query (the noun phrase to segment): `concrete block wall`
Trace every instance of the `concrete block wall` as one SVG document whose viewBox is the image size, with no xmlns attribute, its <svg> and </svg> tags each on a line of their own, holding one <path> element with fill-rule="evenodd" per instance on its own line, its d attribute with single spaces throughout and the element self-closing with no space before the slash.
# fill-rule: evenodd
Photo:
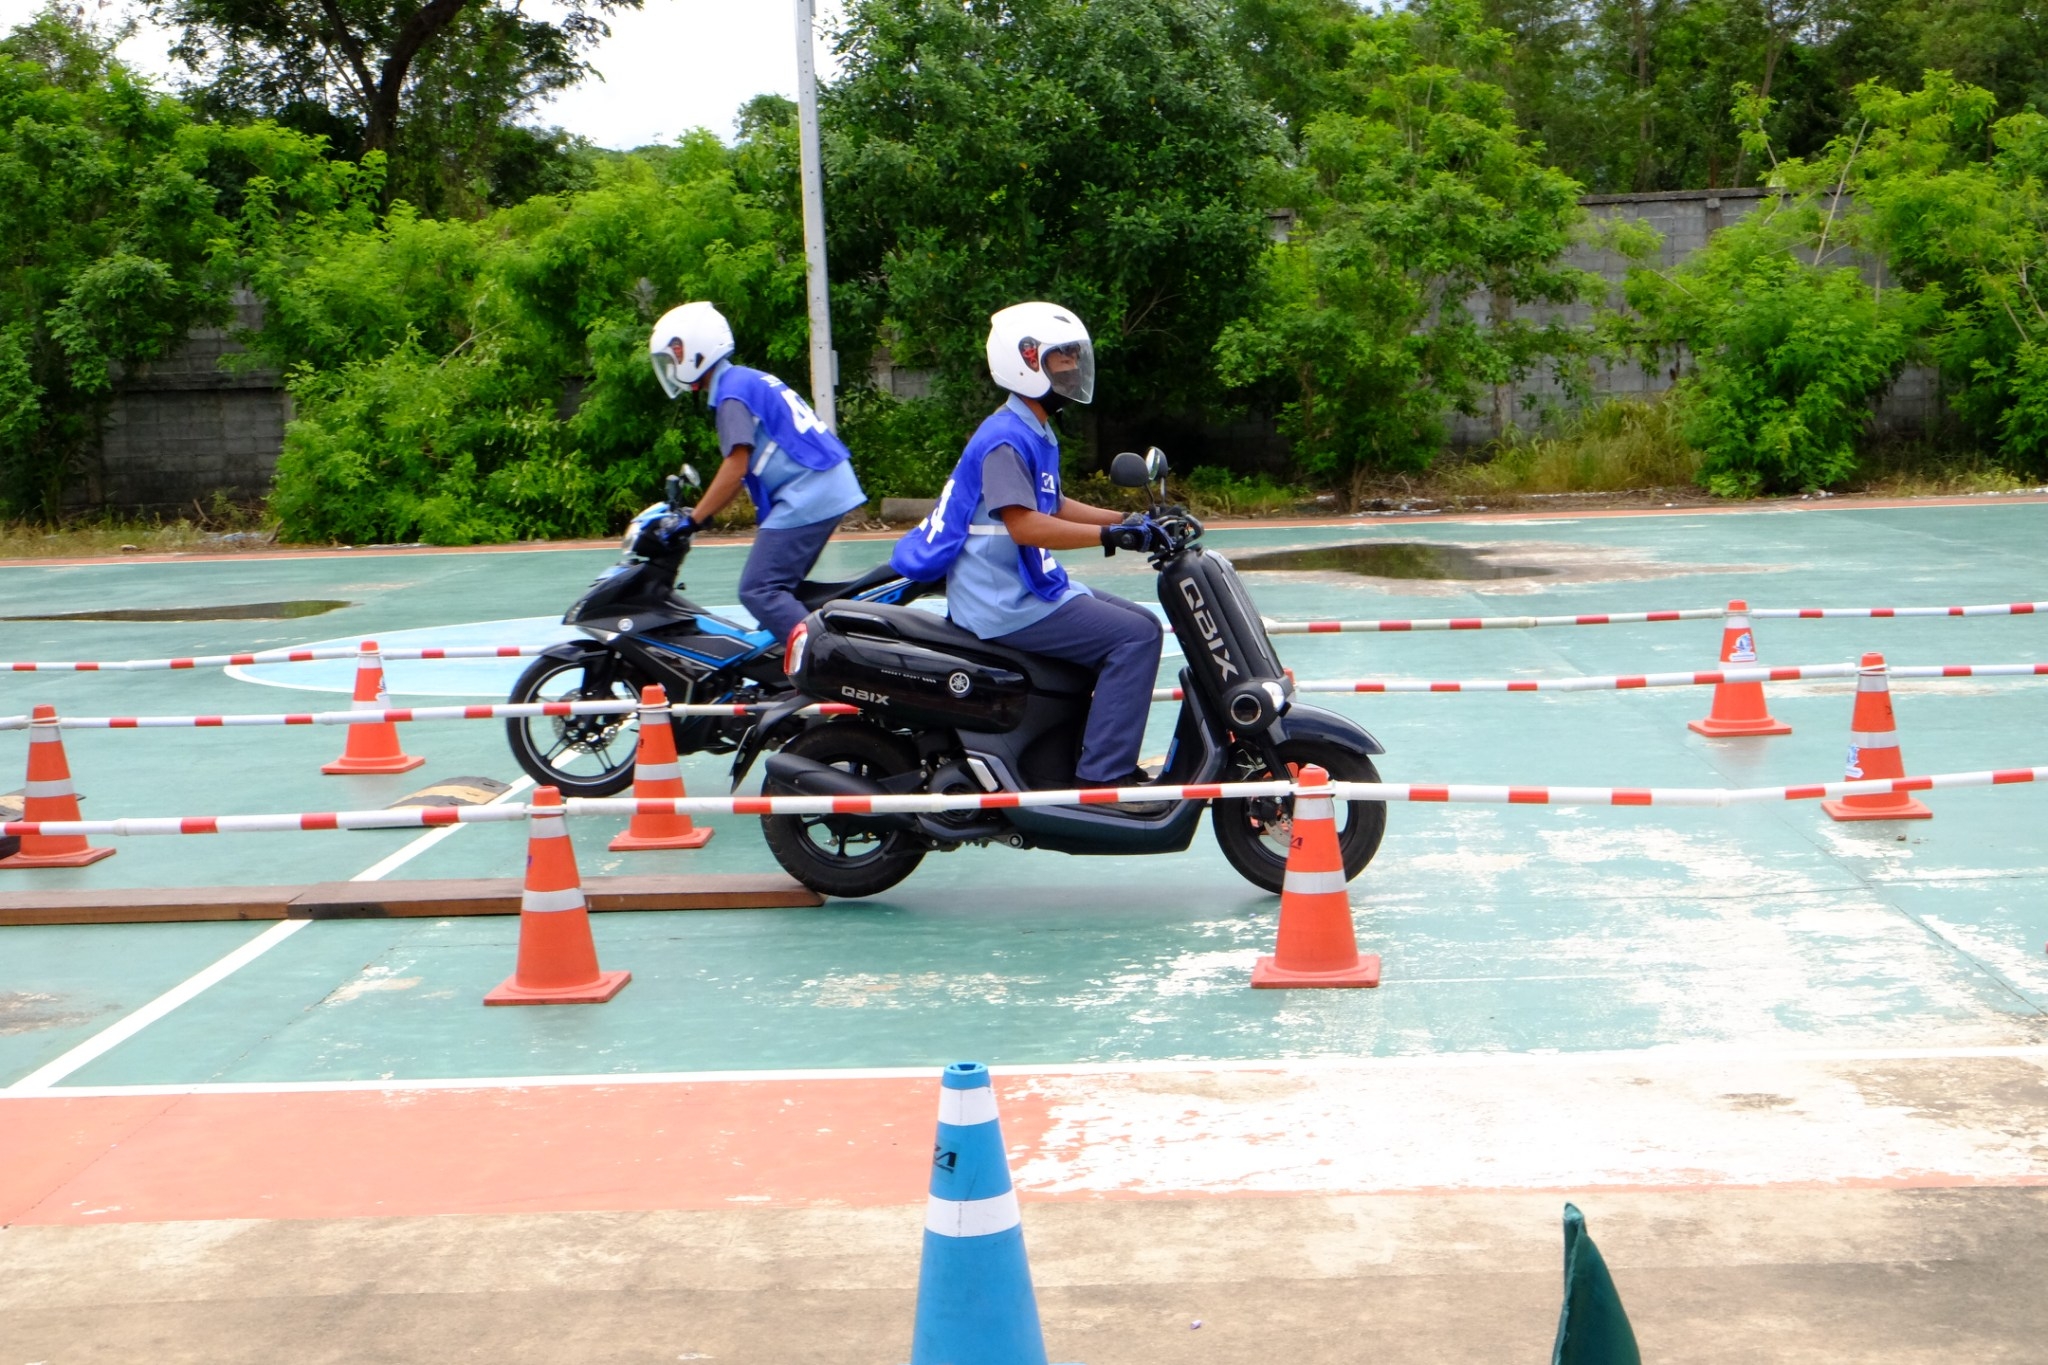
<svg viewBox="0 0 2048 1365">
<path fill-rule="evenodd" d="M 245 353 L 230 328 L 194 330 L 181 350 L 159 362 L 135 367 L 120 375 L 102 430 L 100 445 L 66 498 L 73 507 L 175 515 L 209 507 L 218 492 L 238 501 L 256 500 L 268 494 L 291 409 L 278 372 L 268 369 L 223 368 L 223 360 Z M 236 292 L 236 328 L 261 327 L 261 304 L 247 291 Z"/>
<path fill-rule="evenodd" d="M 1673 267 L 1703 248 L 1713 234 L 1763 207 L 1774 191 L 1753 188 L 1589 196 L 1580 201 L 1594 217 L 1647 223 L 1663 239 L 1654 263 L 1661 268 Z M 1472 447 L 1496 438 L 1504 421 L 1528 429 L 1539 424 L 1545 412 L 1562 412 L 1569 405 L 1560 387 L 1548 375 L 1539 375 L 1494 395 L 1488 410 L 1477 415 L 1451 414 L 1446 424 L 1451 445 Z M 1931 370 L 1916 367 L 1906 370 L 1874 406 L 1873 421 L 1877 430 L 1896 436 L 1925 432 L 1941 418 L 1938 378 Z M 1653 371 L 1632 363 L 1594 366 L 1591 402 L 1612 398 L 1650 398 L 1671 388 L 1682 371 L 1682 363 L 1667 362 Z M 1581 245 L 1566 254 L 1566 263 L 1598 275 L 1609 284 L 1609 303 L 1616 303 L 1631 262 L 1612 252 Z M 1540 323 L 1559 317 L 1581 326 L 1590 323 L 1594 305 L 1582 303 L 1565 308 L 1517 308 L 1516 315 Z M 1891 283 L 1880 262 L 1861 257 L 1855 262 L 1872 282 Z M 1467 306 L 1484 318 L 1489 300 L 1479 299 Z"/>
</svg>

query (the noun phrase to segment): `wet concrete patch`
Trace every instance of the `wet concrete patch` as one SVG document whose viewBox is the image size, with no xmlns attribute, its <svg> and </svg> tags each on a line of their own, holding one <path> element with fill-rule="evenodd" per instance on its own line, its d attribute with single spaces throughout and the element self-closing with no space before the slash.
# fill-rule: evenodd
<svg viewBox="0 0 2048 1365">
<path fill-rule="evenodd" d="M 98 622 L 195 622 L 249 620 L 287 620 L 315 616 L 357 604 L 349 601 L 332 599 L 297 599 L 284 601 L 163 608 L 103 608 L 71 613 L 0 616 L 0 621 L 29 622 L 89 621 Z"/>
<path fill-rule="evenodd" d="M 1508 562 L 1494 558 L 1498 551 L 1451 544 L 1373 541 L 1268 552 L 1238 558 L 1233 562 L 1241 571 L 1334 572 L 1381 578 L 1465 581 L 1552 575 L 1555 568 Z"/>
<path fill-rule="evenodd" d="M 1247 574 L 1285 574 L 1290 582 L 1355 585 L 1361 580 L 1404 592 L 1441 596 L 1465 593 L 1533 593 L 1568 584 L 1644 581 L 1683 575 L 1773 572 L 1771 565 L 1743 566 L 1714 563 L 1677 563 L 1661 560 L 1644 548 L 1549 541 L 1512 540 L 1487 542 L 1362 541 L 1337 544 L 1299 545 L 1229 556 L 1236 569 Z"/>
<path fill-rule="evenodd" d="M 94 1012 L 63 1008 L 63 998 L 56 994 L 40 992 L 0 991 L 0 1037 L 24 1034 L 50 1029 L 72 1027 L 88 1023 L 94 1018 Z"/>
</svg>

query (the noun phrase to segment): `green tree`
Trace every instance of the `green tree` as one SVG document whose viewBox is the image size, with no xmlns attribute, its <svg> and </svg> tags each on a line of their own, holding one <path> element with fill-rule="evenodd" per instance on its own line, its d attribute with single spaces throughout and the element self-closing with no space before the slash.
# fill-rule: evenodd
<svg viewBox="0 0 2048 1365">
<path fill-rule="evenodd" d="M 1851 475 L 1872 408 L 1941 314 L 1942 290 L 1876 287 L 1871 226 L 1855 195 L 1876 162 L 1906 150 L 1872 116 L 1883 102 L 1867 87 L 1857 92 L 1866 114 L 1811 159 L 1777 160 L 1764 126 L 1769 103 L 1761 93 L 1742 89 L 1736 107 L 1749 153 L 1772 164 L 1773 180 L 1786 191 L 1719 235 L 1674 271 L 1633 270 L 1625 292 L 1638 317 L 1622 326 L 1652 353 L 1690 356 L 1691 368 L 1677 386 L 1688 439 L 1703 452 L 1702 478 L 1723 497 L 1825 489 Z"/>
<path fill-rule="evenodd" d="M 835 310 L 853 354 L 883 337 L 901 364 L 936 368 L 945 392 L 970 407 L 985 400 L 984 342 L 989 314 L 1016 301 L 1043 297 L 1075 308 L 1095 336 L 1101 371 L 1096 410 L 1131 412 L 1151 405 L 1198 403 L 1209 385 L 1208 352 L 1221 326 L 1241 309 L 1264 242 L 1265 208 L 1253 185 L 1256 167 L 1280 144 L 1272 115 L 1251 93 L 1231 54 L 1223 9 L 1205 0 L 857 0 L 838 39 L 843 74 L 823 96 L 829 227 L 836 275 Z"/>
<path fill-rule="evenodd" d="M 244 210 L 252 190 L 279 215 L 330 207 L 355 169 L 330 166 L 318 141 L 265 124 L 228 128 L 195 124 L 181 103 L 158 93 L 112 58 L 112 39 L 84 26 L 71 12 L 53 7 L 0 41 L 0 192 L 8 206 L 0 220 L 0 424 L 0 510 L 56 517 L 67 484 L 98 441 L 100 425 L 121 370 L 168 355 L 194 326 L 226 321 Z"/>
<path fill-rule="evenodd" d="M 1435 0 L 1408 11 L 1358 17 L 1342 78 L 1343 102 L 1307 120 L 1298 164 L 1278 175 L 1272 193 L 1300 214 L 1291 239 L 1266 254 L 1255 305 L 1224 332 L 1215 353 L 1225 380 L 1242 386 L 1272 380 L 1283 394 L 1282 426 L 1308 471 L 1353 480 L 1376 470 L 1422 468 L 1442 443 L 1442 417 L 1450 410 L 1476 412 L 1483 396 L 1547 363 L 1560 366 L 1582 351 L 1586 337 L 1560 322 L 1539 325 L 1516 315 L 1516 305 L 1565 305 L 1590 296 L 1598 278 L 1558 263 L 1581 221 L 1575 182 L 1540 163 L 1540 148 L 1524 143 L 1499 86 L 1474 74 L 1499 61 L 1508 36 L 1481 24 L 1476 7 L 1454 0 Z"/>
<path fill-rule="evenodd" d="M 1930 336 L 1931 351 L 1943 374 L 1949 405 L 1972 435 L 2017 469 L 2048 473 L 2048 227 L 2048 118 L 2028 110 L 1995 120 L 1997 95 L 1934 70 L 1916 91 L 1904 93 L 1873 81 L 1855 91 L 1861 151 L 1840 178 L 1853 206 L 1846 230 L 1889 263 L 1901 279 L 1943 299 L 1945 311 Z"/>
<path fill-rule="evenodd" d="M 699 132 L 659 156 L 607 158 L 589 191 L 537 198 L 474 223 L 429 220 L 402 208 L 368 232 L 339 217 L 274 223 L 255 250 L 256 278 L 272 318 L 260 344 L 289 366 L 298 416 L 287 432 L 273 505 L 287 536 L 314 540 L 471 542 L 609 533 L 647 500 L 682 459 L 714 456 L 711 428 L 695 402 L 670 403 L 655 384 L 645 357 L 648 331 L 659 312 L 686 298 L 710 298 L 731 318 L 746 360 L 778 369 L 800 363 L 805 344 L 802 261 L 791 222 L 748 192 L 740 177 L 752 154 Z"/>
<path fill-rule="evenodd" d="M 341 156 L 384 153 L 391 168 L 386 191 L 433 212 L 471 212 L 589 179 L 589 157 L 571 140 L 518 126 L 544 97 L 584 77 L 590 47 L 609 33 L 603 17 L 642 0 L 567 0 L 558 17 L 535 17 L 515 0 L 151 0 L 152 15 L 181 33 L 173 52 L 196 77 L 190 92 L 200 108 L 217 117 L 263 117 L 325 137 Z"/>
</svg>

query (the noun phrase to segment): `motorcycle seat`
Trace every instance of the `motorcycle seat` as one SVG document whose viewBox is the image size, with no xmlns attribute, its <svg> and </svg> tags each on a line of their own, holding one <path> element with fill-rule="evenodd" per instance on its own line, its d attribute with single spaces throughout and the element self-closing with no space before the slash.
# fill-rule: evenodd
<svg viewBox="0 0 2048 1365">
<path fill-rule="evenodd" d="M 937 614 L 911 608 L 852 602 L 841 609 L 827 610 L 824 618 L 836 628 L 850 634 L 881 634 L 925 647 L 1002 665 L 1026 674 L 1035 690 L 1053 694 L 1086 695 L 1094 691 L 1095 671 L 1085 667 L 984 640 Z"/>
</svg>

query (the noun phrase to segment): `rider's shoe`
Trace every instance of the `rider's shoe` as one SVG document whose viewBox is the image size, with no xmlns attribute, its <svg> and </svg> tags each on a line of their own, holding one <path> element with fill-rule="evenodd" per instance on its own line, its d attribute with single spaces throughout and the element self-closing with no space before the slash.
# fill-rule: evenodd
<svg viewBox="0 0 2048 1365">
<path fill-rule="evenodd" d="M 1175 803 L 1169 800 L 1155 801 L 1128 801 L 1118 803 L 1118 809 L 1123 812 L 1142 817 L 1156 816 L 1170 811 Z M 1138 787 L 1152 785 L 1155 780 L 1143 767 L 1138 767 L 1125 777 L 1098 785 L 1116 787 Z"/>
</svg>

